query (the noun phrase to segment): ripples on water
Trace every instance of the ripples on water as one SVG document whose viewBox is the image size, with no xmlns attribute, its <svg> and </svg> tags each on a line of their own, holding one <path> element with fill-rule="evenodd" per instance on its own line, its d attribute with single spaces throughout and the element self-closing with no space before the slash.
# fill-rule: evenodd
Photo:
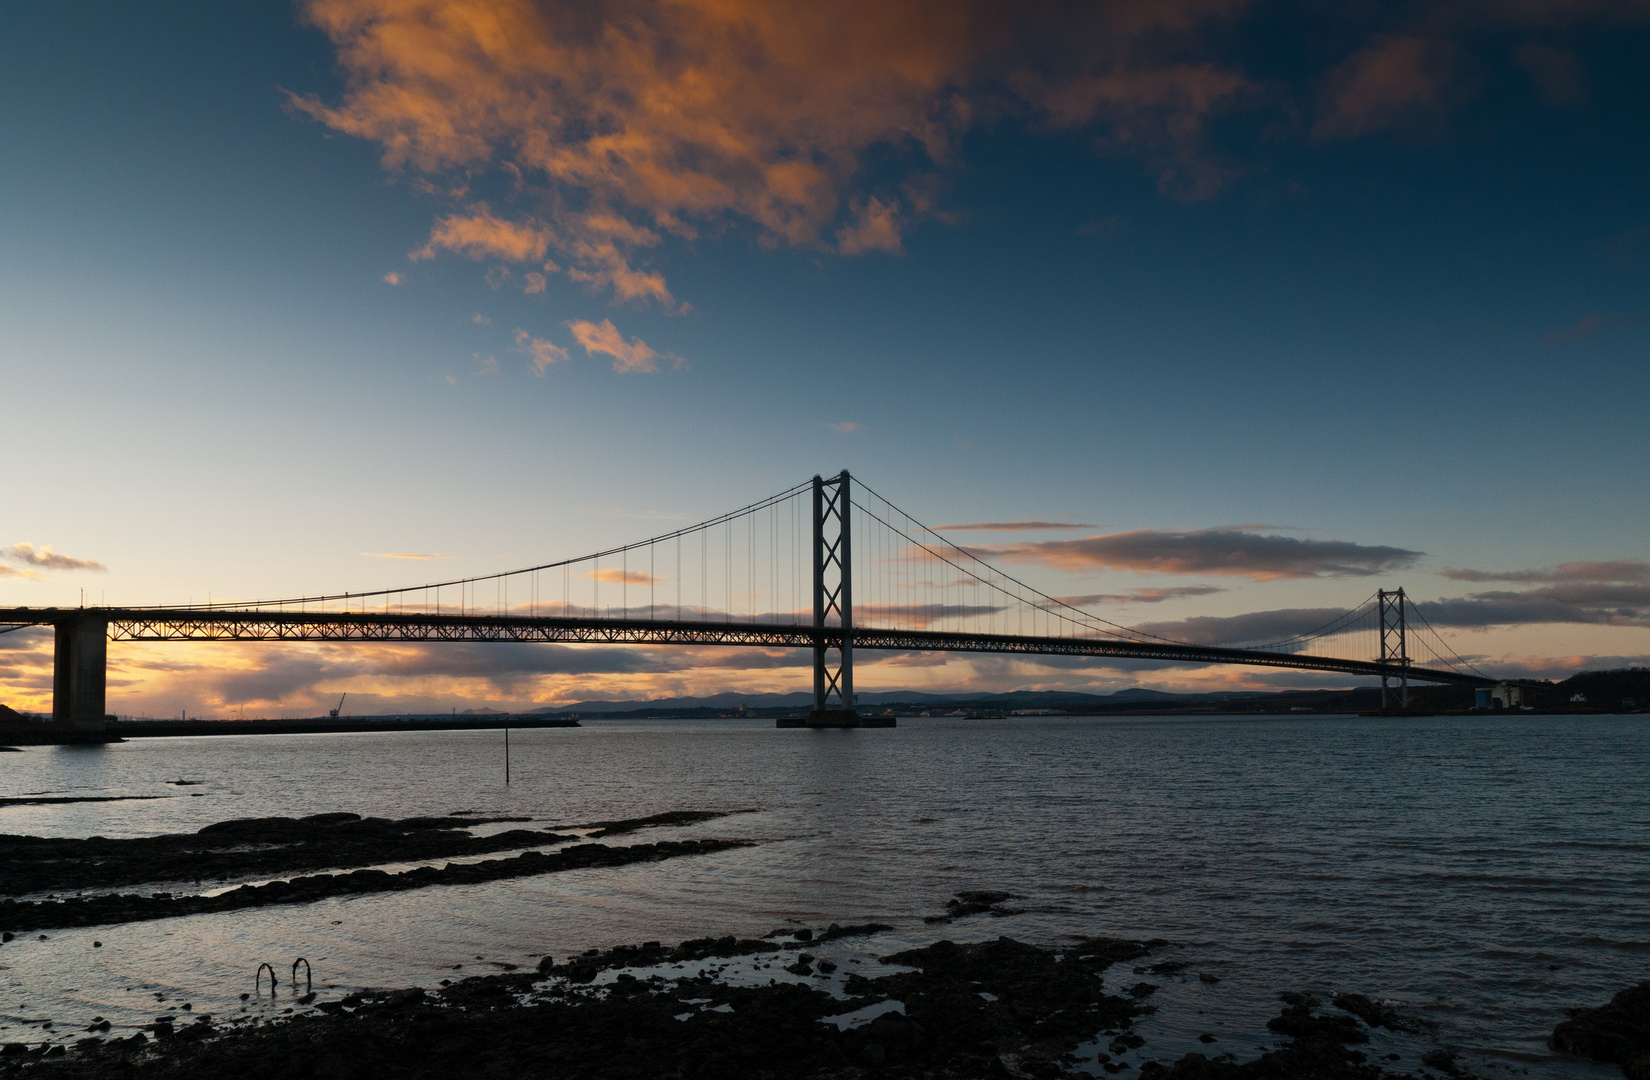
<svg viewBox="0 0 1650 1080">
<path fill-rule="evenodd" d="M 1303 717 L 903 720 L 897 730 L 777 731 L 770 721 L 587 721 L 584 728 L 512 731 L 512 785 L 504 786 L 501 732 L 450 732 L 136 740 L 104 748 L 33 748 L 0 757 L 0 795 L 176 794 L 167 800 L 0 808 L 0 832 L 64 836 L 133 836 L 191 830 L 227 818 L 340 811 L 392 817 L 474 811 L 565 825 L 679 809 L 751 810 L 694 828 L 649 831 L 614 843 L 692 836 L 748 836 L 761 844 L 704 858 L 46 934 L 0 946 L 0 1041 L 41 1038 L 22 1024 L 52 1017 L 58 1038 L 78 1037 L 93 1014 L 138 1024 L 190 1002 L 196 1012 L 237 1013 L 258 962 L 311 958 L 321 987 L 424 985 L 611 944 L 766 931 L 791 919 L 813 925 L 876 919 L 897 925 L 868 949 L 1005 935 L 1055 945 L 1068 933 L 1170 938 L 1191 966 L 1222 981 L 1158 978 L 1160 1014 L 1141 1028 L 1159 1058 L 1194 1048 L 1200 1030 L 1243 1057 L 1267 1043 L 1278 990 L 1355 991 L 1402 1002 L 1483 1068 L 1609 1077 L 1615 1070 L 1552 1059 L 1543 1042 L 1567 1006 L 1597 1004 L 1650 972 L 1650 725 L 1646 717 L 1505 717 L 1417 719 Z M 920 921 L 963 888 L 1006 888 L 1024 896 L 1025 915 L 931 927 Z"/>
</svg>

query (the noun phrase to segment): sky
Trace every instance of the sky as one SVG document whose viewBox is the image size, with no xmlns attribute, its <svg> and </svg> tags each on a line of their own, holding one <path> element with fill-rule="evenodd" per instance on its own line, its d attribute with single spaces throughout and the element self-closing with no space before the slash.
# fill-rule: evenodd
<svg viewBox="0 0 1650 1080">
<path fill-rule="evenodd" d="M 0 15 L 0 386 L 6 448 L 0 530 L 0 605 L 158 604 L 377 588 L 545 562 L 677 528 L 845 467 L 920 520 L 952 529 L 1052 595 L 1088 598 L 1103 618 L 1187 639 L 1239 642 L 1402 585 L 1460 654 L 1497 673 L 1551 677 L 1650 658 L 1650 373 L 1650 3 L 1536 0 L 1328 5 L 1231 0 L 1099 3 L 868 2 L 303 0 L 252 5 L 8 5 Z M 109 710 L 154 715 L 311 715 L 348 691 L 365 711 L 524 709 L 581 700 L 803 689 L 805 657 L 752 650 L 584 650 L 535 646 L 112 645 Z M 1341 684 L 1322 674 L 1054 660 L 861 655 L 861 690 L 1240 689 Z M 0 702 L 50 708 L 50 638 L 30 631 L 0 635 Z"/>
</svg>

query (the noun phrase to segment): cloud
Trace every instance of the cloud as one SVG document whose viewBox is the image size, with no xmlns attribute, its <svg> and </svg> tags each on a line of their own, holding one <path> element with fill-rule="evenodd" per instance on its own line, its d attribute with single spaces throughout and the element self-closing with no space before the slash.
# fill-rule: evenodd
<svg viewBox="0 0 1650 1080">
<path fill-rule="evenodd" d="M 1017 110 L 1056 130 L 1096 129 L 1108 145 L 1142 155 L 1159 171 L 1195 173 L 1205 117 L 1230 108 L 1249 80 L 1209 59 L 1186 63 L 1161 55 L 1194 43 L 1206 25 L 1233 17 L 1242 0 L 1186 0 L 1152 5 L 996 4 L 978 0 L 731 0 L 629 0 L 597 6 L 542 0 L 303 0 L 302 16 L 332 41 L 346 84 L 338 102 L 290 94 L 289 107 L 341 132 L 378 143 L 386 168 L 470 179 L 495 169 L 526 199 L 535 196 L 554 227 L 549 243 L 571 260 L 570 274 L 625 299 L 669 301 L 662 274 L 633 265 L 665 233 L 690 239 L 732 220 L 750 224 L 765 245 L 831 248 L 844 255 L 901 251 L 903 234 L 921 218 L 940 215 L 920 184 L 874 194 L 855 191 L 873 152 L 920 176 L 949 161 L 962 134 L 982 120 Z M 425 250 L 468 250 L 479 241 L 454 217 L 439 224 Z M 1170 186 L 1213 190 L 1200 179 Z"/>
<path fill-rule="evenodd" d="M 1036 531 L 1095 528 L 1093 524 L 1041 521 L 1030 521 L 1000 522 L 984 522 L 940 525 L 935 529 L 947 531 Z"/>
<path fill-rule="evenodd" d="M 860 423 L 852 421 L 842 421 L 826 423 L 827 427 L 842 434 L 847 434 L 861 430 L 862 426 Z"/>
<path fill-rule="evenodd" d="M 1544 345 L 1552 346 L 1584 340 L 1596 333 L 1605 326 L 1605 319 L 1600 313 L 1585 313 L 1566 329 L 1548 332 L 1543 338 Z"/>
<path fill-rule="evenodd" d="M 490 318 L 478 312 L 472 316 L 472 320 L 475 324 L 484 326 L 492 323 Z"/>
<path fill-rule="evenodd" d="M 377 553 L 371 552 L 361 552 L 361 556 L 376 558 L 403 560 L 418 560 L 451 559 L 450 555 L 434 553 L 414 553 L 392 552 Z"/>
<path fill-rule="evenodd" d="M 610 320 L 605 319 L 598 323 L 582 320 L 574 320 L 566 323 L 575 338 L 589 355 L 603 354 L 613 357 L 612 369 L 620 373 L 657 371 L 659 359 L 669 359 L 681 366 L 680 358 L 668 353 L 661 354 L 635 336 L 627 343 Z"/>
<path fill-rule="evenodd" d="M 1211 62 L 1143 66 L 1126 61 L 1056 82 L 1022 75 L 1015 80 L 1024 94 L 1037 105 L 1046 124 L 1057 129 L 1099 127 L 1096 141 L 1103 150 L 1136 156 L 1157 175 L 1159 193 L 1185 201 L 1210 199 L 1235 172 L 1212 157 L 1205 148 L 1204 129 L 1208 119 L 1263 97 L 1257 86 L 1241 73 Z"/>
<path fill-rule="evenodd" d="M 409 254 L 414 261 L 434 258 L 439 251 L 452 251 L 476 260 L 491 258 L 518 263 L 542 259 L 552 239 L 552 233 L 535 223 L 512 222 L 498 217 L 483 202 L 469 206 L 464 213 L 449 215 L 437 221 L 425 245 Z"/>
<path fill-rule="evenodd" d="M 1375 42 L 1356 53 L 1329 74 L 1325 100 L 1314 133 L 1323 136 L 1355 136 L 1377 131 L 1432 126 L 1445 114 L 1443 99 L 1451 83 L 1455 58 L 1449 43 L 1417 37 L 1399 37 Z"/>
<path fill-rule="evenodd" d="M 36 549 L 31 543 L 20 542 L 7 549 L 0 549 L 0 558 L 28 566 L 50 570 L 107 572 L 107 567 L 95 560 L 76 558 L 54 552 L 49 544 Z"/>
<path fill-rule="evenodd" d="M 1282 609 L 1229 616 L 1203 616 L 1180 620 L 1137 625 L 1135 629 L 1151 635 L 1199 645 L 1254 646 L 1283 640 L 1316 630 L 1346 614 L 1345 610 L 1333 608 L 1310 608 L 1306 609 Z"/>
<path fill-rule="evenodd" d="M 745 228 L 763 246 L 829 250 L 845 256 L 898 251 L 919 222 L 949 219 L 936 196 L 968 133 L 991 124 L 1084 139 L 1102 152 L 1136 160 L 1172 199 L 1207 199 L 1247 168 L 1212 151 L 1223 118 L 1242 117 L 1251 143 L 1300 133 L 1309 114 L 1320 138 L 1433 126 L 1475 91 L 1474 74 L 1511 53 L 1551 102 L 1581 93 L 1573 58 L 1552 46 L 1554 26 L 1588 20 L 1600 26 L 1643 21 L 1642 3 L 1446 0 L 1434 4 L 1320 5 L 1298 11 L 1299 33 L 1277 35 L 1275 7 L 1246 0 L 997 3 L 992 0 L 629 0 L 299 0 L 300 16 L 331 42 L 345 85 L 336 99 L 289 94 L 292 111 L 380 147 L 382 164 L 428 196 L 463 202 L 470 190 L 492 184 L 511 193 L 513 224 L 471 205 L 438 223 L 422 252 L 452 251 L 521 261 L 542 242 L 566 258 L 569 276 L 619 300 L 679 310 L 660 270 L 643 264 L 667 236 L 690 240 Z M 1349 43 L 1326 62 L 1319 59 L 1330 42 Z"/>
<path fill-rule="evenodd" d="M 1423 616 L 1435 626 L 1470 628 L 1534 624 L 1579 624 L 1625 626 L 1650 626 L 1650 584 L 1581 582 L 1552 585 L 1523 591 L 1489 591 L 1461 597 L 1414 603 Z"/>
<path fill-rule="evenodd" d="M 401 285 L 404 279 L 402 274 L 397 271 L 392 271 L 383 275 L 382 281 L 390 285 L 395 286 Z"/>
<path fill-rule="evenodd" d="M 1259 532 L 1263 525 L 1189 531 L 1145 530 L 1099 535 L 1084 538 L 986 546 L 981 551 L 1017 563 L 1037 563 L 1068 571 L 1123 570 L 1151 573 L 1239 576 L 1259 581 L 1293 578 L 1369 576 L 1414 565 L 1422 553 L 1394 547 L 1295 538 Z"/>
<path fill-rule="evenodd" d="M 1228 591 L 1219 587 L 1204 585 L 1178 587 L 1133 589 L 1121 594 L 1090 594 L 1057 598 L 1062 602 L 1075 607 L 1098 605 L 1142 603 L 1158 603 L 1175 599 L 1210 595 Z"/>
<path fill-rule="evenodd" d="M 530 358 L 535 374 L 542 376 L 547 368 L 552 364 L 568 360 L 570 355 L 566 349 L 547 340 L 534 337 L 518 327 L 515 333 L 515 351 L 522 353 Z"/>
<path fill-rule="evenodd" d="M 1442 576 L 1454 580 L 1472 582 L 1505 582 L 1550 584 L 1567 583 L 1650 583 L 1650 561 L 1628 558 L 1605 561 L 1583 561 L 1563 563 L 1547 569 L 1506 571 L 1486 571 L 1467 569 L 1442 571 Z"/>
<path fill-rule="evenodd" d="M 547 288 L 547 278 L 544 274 L 537 272 L 529 272 L 524 275 L 526 284 L 523 290 L 525 295 L 535 295 L 544 293 Z"/>
<path fill-rule="evenodd" d="M 870 197 L 852 206 L 850 220 L 836 232 L 837 252 L 846 255 L 858 255 L 873 251 L 895 254 L 902 254 L 901 232 L 897 202 L 885 202 L 875 197 Z"/>
<path fill-rule="evenodd" d="M 1410 611 L 1436 628 L 1475 629 L 1524 625 L 1565 624 L 1650 627 L 1650 584 L 1582 583 L 1559 585 L 1521 591 L 1496 591 L 1472 594 L 1465 597 L 1410 601 Z M 1138 625 L 1136 629 L 1154 635 L 1191 643 L 1232 646 L 1264 644 L 1311 632 L 1347 614 L 1344 610 L 1331 608 L 1269 610 L 1222 617 L 1202 617 Z"/>
<path fill-rule="evenodd" d="M 1567 106 L 1585 103 L 1587 96 L 1585 82 L 1580 72 L 1576 57 L 1573 53 L 1536 44 L 1525 44 L 1514 51 L 1515 61 L 1530 77 L 1544 101 L 1549 105 Z"/>
<path fill-rule="evenodd" d="M 655 576 L 643 571 L 635 570 L 628 571 L 617 567 L 599 569 L 579 576 L 606 584 L 649 585 L 660 583 L 668 579 L 662 576 Z"/>
</svg>

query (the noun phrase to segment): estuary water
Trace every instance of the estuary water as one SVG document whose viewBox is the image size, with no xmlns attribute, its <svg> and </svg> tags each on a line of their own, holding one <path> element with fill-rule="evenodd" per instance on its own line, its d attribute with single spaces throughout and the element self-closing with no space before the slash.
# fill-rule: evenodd
<svg viewBox="0 0 1650 1080">
<path fill-rule="evenodd" d="M 1189 964 L 1178 977 L 1108 972 L 1108 984 L 1159 983 L 1139 1059 L 1167 1060 L 1191 1049 L 1248 1056 L 1278 1041 L 1263 1028 L 1283 991 L 1353 991 L 1390 1001 L 1427 1030 L 1393 1046 L 1406 1057 L 1438 1044 L 1458 1050 L 1479 1074 L 1606 1077 L 1617 1071 L 1552 1055 L 1544 1041 L 1567 1007 L 1595 1005 L 1650 975 L 1650 716 L 1439 718 L 1288 717 L 905 719 L 893 730 L 775 730 L 772 721 L 588 721 L 579 729 L 513 730 L 508 787 L 501 731 L 143 739 L 101 748 L 40 747 L 0 756 L 0 796 L 167 795 L 159 800 L 0 807 L 0 833 L 115 837 L 186 831 L 229 818 L 343 811 L 390 817 L 466 812 L 533 817 L 539 828 L 697 808 L 743 812 L 688 828 L 647 830 L 611 844 L 704 836 L 751 838 L 753 847 L 657 863 L 176 919 L 32 934 L 0 947 L 0 1042 L 79 1038 L 94 1015 L 133 1027 L 188 1002 L 195 1013 L 238 1014 L 258 963 L 311 959 L 324 998 L 361 987 L 425 985 L 615 944 L 729 934 L 755 937 L 779 926 L 884 921 L 893 931 L 831 946 L 866 958 L 938 939 L 977 940 L 1003 934 L 1050 946 L 1077 934 L 1169 939 L 1157 957 Z M 957 890 L 1008 889 L 1020 914 L 925 924 Z M 256 1012 L 292 1007 L 284 998 L 244 1005 Z"/>
</svg>

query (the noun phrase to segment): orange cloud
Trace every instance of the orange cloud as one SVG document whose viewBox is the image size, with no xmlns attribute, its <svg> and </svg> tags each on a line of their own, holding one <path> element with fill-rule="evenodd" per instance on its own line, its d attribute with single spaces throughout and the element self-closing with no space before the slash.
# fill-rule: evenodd
<svg viewBox="0 0 1650 1080">
<path fill-rule="evenodd" d="M 552 364 L 570 359 L 566 349 L 549 341 L 531 336 L 524 330 L 518 328 L 515 333 L 516 350 L 528 356 L 532 363 L 535 374 L 542 376 L 547 368 Z"/>
<path fill-rule="evenodd" d="M 492 257 L 512 262 L 542 260 L 553 236 L 547 229 L 530 223 L 516 223 L 498 217 L 484 204 L 474 204 L 465 213 L 450 215 L 439 220 L 433 228 L 426 244 L 409 255 L 414 260 L 431 259 L 441 250 L 453 251 L 477 260 Z"/>
<path fill-rule="evenodd" d="M 1198 157 L 1202 116 L 1230 107 L 1249 83 L 1212 63 L 1171 62 L 1153 55 L 1244 9 L 1246 0 L 1138 0 L 1101 6 L 1056 2 L 1017 6 L 977 0 L 622 0 L 596 6 L 556 0 L 302 0 L 302 17 L 332 40 L 347 83 L 337 103 L 293 95 L 291 107 L 335 129 L 379 144 L 385 167 L 470 178 L 492 168 L 506 172 L 525 199 L 537 196 L 555 234 L 531 222 L 508 231 L 475 210 L 442 220 L 419 255 L 448 250 L 526 261 L 522 252 L 542 241 L 568 256 L 570 276 L 623 300 L 675 306 L 661 274 L 636 263 L 665 234 L 690 239 L 733 218 L 751 223 L 765 244 L 828 247 L 846 255 L 901 251 L 903 232 L 933 212 L 931 195 L 907 185 L 900 195 L 855 193 L 868 151 L 889 148 L 923 172 L 949 160 L 960 133 L 1007 106 L 1044 114 L 1057 128 L 1103 123 L 1113 144 L 1190 163 Z M 1209 191 L 1217 181 L 1205 176 L 1190 187 Z"/>
<path fill-rule="evenodd" d="M 856 205 L 850 221 L 837 231 L 837 250 L 844 255 L 856 255 L 876 250 L 896 255 L 902 252 L 901 234 L 897 203 L 885 203 L 874 196 Z"/>
<path fill-rule="evenodd" d="M 600 324 L 578 319 L 567 324 L 576 339 L 590 355 L 604 354 L 612 357 L 614 372 L 652 372 L 657 370 L 657 361 L 662 358 L 681 360 L 672 354 L 661 354 L 635 336 L 627 343 L 611 321 L 604 319 Z"/>
<path fill-rule="evenodd" d="M 663 576 L 654 576 L 639 570 L 626 571 L 620 568 L 613 567 L 599 569 L 580 576 L 605 584 L 647 585 L 660 583 L 666 580 Z"/>
<path fill-rule="evenodd" d="M 395 286 L 401 284 L 404 279 L 402 274 L 396 271 L 392 271 L 383 275 L 382 280 L 386 283 Z"/>
</svg>

